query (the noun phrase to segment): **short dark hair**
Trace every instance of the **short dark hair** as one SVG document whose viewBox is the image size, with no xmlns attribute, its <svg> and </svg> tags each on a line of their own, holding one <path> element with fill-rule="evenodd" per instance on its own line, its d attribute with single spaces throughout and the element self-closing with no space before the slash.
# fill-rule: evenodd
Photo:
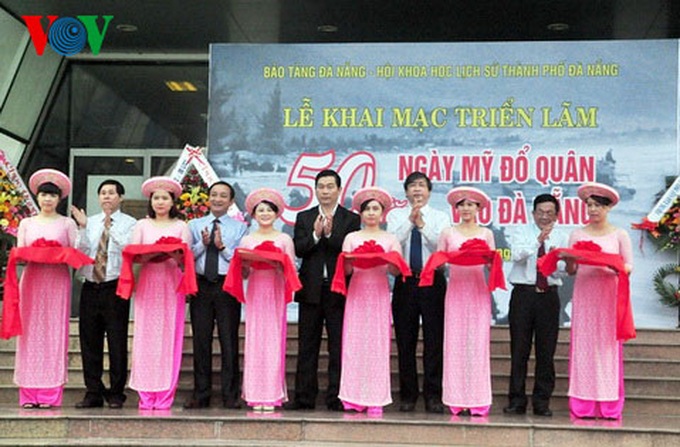
<svg viewBox="0 0 680 447">
<path fill-rule="evenodd" d="M 170 218 L 176 218 L 180 216 L 180 213 L 175 203 L 176 199 L 175 195 L 169 191 L 168 192 L 171 197 L 173 201 L 173 206 L 170 208 L 169 215 Z M 147 210 L 147 215 L 151 218 L 156 218 L 156 213 L 153 209 L 152 204 L 153 193 L 152 192 L 149 198 Z"/>
<path fill-rule="evenodd" d="M 278 206 L 272 202 L 267 200 L 261 200 L 260 202 L 256 203 L 253 207 L 252 212 L 252 216 L 254 216 L 256 210 L 259 205 L 263 203 L 269 206 L 274 212 L 278 214 L 279 210 Z"/>
<path fill-rule="evenodd" d="M 432 183 L 430 179 L 429 179 L 427 175 L 419 171 L 415 171 L 408 175 L 404 182 L 404 190 L 406 191 L 411 183 L 413 183 L 418 180 L 423 179 L 426 181 L 429 192 L 432 190 Z"/>
<path fill-rule="evenodd" d="M 51 182 L 46 182 L 39 185 L 37 191 L 38 194 L 41 193 L 56 195 L 60 198 L 61 198 L 61 189 L 55 184 Z"/>
<path fill-rule="evenodd" d="M 608 206 L 612 204 L 613 202 L 610 198 L 598 195 L 589 195 L 591 196 L 587 197 L 592 199 L 597 203 L 602 206 Z"/>
<path fill-rule="evenodd" d="M 559 213 L 560 209 L 560 204 L 556 197 L 550 194 L 545 193 L 539 195 L 534 198 L 533 205 L 533 211 L 536 211 L 538 205 L 542 203 L 549 202 L 554 204 L 556 213 Z"/>
<path fill-rule="evenodd" d="M 123 196 L 125 193 L 125 189 L 123 185 L 118 181 L 114 179 L 106 179 L 98 186 L 97 193 L 98 194 L 100 193 L 102 188 L 107 185 L 111 185 L 115 186 L 116 191 L 119 196 Z"/>
<path fill-rule="evenodd" d="M 462 198 L 455 203 L 455 208 L 457 208 L 460 206 L 467 200 L 472 203 L 476 204 L 479 207 L 477 208 L 481 208 L 481 203 L 468 198 Z"/>
<path fill-rule="evenodd" d="M 375 198 L 369 198 L 361 203 L 360 208 L 360 213 L 363 213 L 371 201 L 376 201 L 380 206 L 383 211 L 384 211 L 384 206 L 380 201 Z"/>
<path fill-rule="evenodd" d="M 208 193 L 209 196 L 213 188 L 214 187 L 218 185 L 223 185 L 229 188 L 231 196 L 231 199 L 235 199 L 235 191 L 231 184 L 225 181 L 219 181 L 216 182 L 209 186 Z"/>
<path fill-rule="evenodd" d="M 338 188 L 342 187 L 341 186 L 341 178 L 337 172 L 331 169 L 325 169 L 320 172 L 316 175 L 315 182 L 315 187 L 316 187 L 318 183 L 320 178 L 325 177 L 333 177 Z"/>
</svg>

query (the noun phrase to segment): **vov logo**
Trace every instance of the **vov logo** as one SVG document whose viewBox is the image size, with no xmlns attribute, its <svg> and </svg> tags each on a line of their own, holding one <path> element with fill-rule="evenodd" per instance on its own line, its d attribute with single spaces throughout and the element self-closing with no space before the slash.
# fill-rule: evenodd
<svg viewBox="0 0 680 447">
<path fill-rule="evenodd" d="M 100 16 L 92 15 L 81 15 L 74 17 L 61 17 L 49 14 L 47 18 L 49 22 L 47 31 L 43 30 L 42 22 L 43 16 L 21 16 L 27 26 L 29 33 L 37 54 L 41 57 L 48 42 L 53 51 L 63 56 L 71 56 L 81 52 L 87 42 L 93 55 L 99 54 L 109 24 L 114 15 L 103 15 L 103 26 L 100 31 L 97 22 Z"/>
</svg>

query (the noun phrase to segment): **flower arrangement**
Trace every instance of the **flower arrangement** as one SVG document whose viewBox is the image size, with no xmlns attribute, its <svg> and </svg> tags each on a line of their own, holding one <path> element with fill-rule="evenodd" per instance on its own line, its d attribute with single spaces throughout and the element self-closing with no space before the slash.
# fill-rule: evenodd
<svg viewBox="0 0 680 447">
<path fill-rule="evenodd" d="M 183 179 L 182 184 L 183 189 L 179 198 L 178 209 L 183 219 L 187 221 L 193 219 L 202 217 L 209 213 L 209 205 L 208 201 L 209 197 L 207 193 L 208 186 L 195 168 L 192 166 Z"/>
<path fill-rule="evenodd" d="M 641 230 L 646 232 L 652 242 L 660 251 L 671 250 L 680 251 L 680 199 L 676 197 L 669 209 L 662 216 L 658 222 L 652 222 L 645 217 L 640 223 L 633 224 L 632 228 Z M 670 307 L 680 307 L 680 290 L 677 279 L 673 284 L 665 279 L 670 276 L 680 276 L 680 265 L 674 263 L 663 266 L 656 271 L 652 280 L 654 289 L 659 296 L 659 301 L 663 304 Z"/>
<path fill-rule="evenodd" d="M 646 218 L 643 218 L 642 222 L 632 225 L 632 228 L 647 231 L 654 245 L 660 250 L 678 250 L 680 247 L 680 199 L 676 198 L 670 208 L 662 216 L 658 223 L 650 221 Z"/>
<path fill-rule="evenodd" d="M 7 159 L 2 151 L 0 151 L 0 285 L 2 285 L 5 277 L 4 271 L 8 258 L 9 249 L 15 245 L 20 219 L 36 214 L 36 210 L 31 198 L 27 191 L 17 186 L 17 182 L 23 186 L 23 183 L 18 175 Z"/>
<path fill-rule="evenodd" d="M 0 233 L 16 237 L 18 229 L 19 223 L 24 217 L 30 217 L 33 213 L 28 205 L 24 193 L 17 188 L 8 177 L 6 170 L 0 167 Z"/>
</svg>

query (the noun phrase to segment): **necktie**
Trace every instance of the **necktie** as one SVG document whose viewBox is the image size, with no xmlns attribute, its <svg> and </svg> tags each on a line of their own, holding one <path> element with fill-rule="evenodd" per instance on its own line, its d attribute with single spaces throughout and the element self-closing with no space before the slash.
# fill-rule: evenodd
<svg viewBox="0 0 680 447">
<path fill-rule="evenodd" d="M 410 260 L 409 258 L 410 267 L 413 273 L 419 273 L 422 269 L 423 265 L 422 252 L 422 237 L 419 230 L 414 226 L 411 232 L 410 247 Z"/>
<path fill-rule="evenodd" d="M 210 242 L 207 248 L 204 270 L 204 275 L 208 281 L 212 282 L 216 282 L 218 279 L 218 262 L 219 264 L 218 255 L 219 251 L 216 246 L 214 242 L 215 236 L 216 231 L 218 227 L 219 220 L 215 219 L 213 222 L 213 225 L 210 236 Z"/>
<path fill-rule="evenodd" d="M 108 243 L 112 221 L 110 216 L 106 216 L 104 223 L 104 228 L 101 235 L 95 257 L 95 263 L 93 269 L 93 279 L 98 283 L 104 282 L 106 275 L 106 265 L 108 257 Z"/>
<path fill-rule="evenodd" d="M 537 268 L 536 283 L 536 287 L 542 290 L 547 290 L 549 286 L 547 279 Z M 538 259 L 546 254 L 544 243 L 541 243 L 538 250 Z"/>
</svg>

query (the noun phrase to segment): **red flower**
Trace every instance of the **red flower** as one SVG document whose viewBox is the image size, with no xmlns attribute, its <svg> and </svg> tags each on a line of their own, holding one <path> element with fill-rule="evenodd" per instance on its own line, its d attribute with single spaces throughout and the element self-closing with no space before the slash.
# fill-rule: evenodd
<svg viewBox="0 0 680 447">
<path fill-rule="evenodd" d="M 486 241 L 478 238 L 474 238 L 466 241 L 460 246 L 460 251 L 479 250 L 490 250 L 490 248 Z"/>
<path fill-rule="evenodd" d="M 272 240 L 267 240 L 254 247 L 255 250 L 258 250 L 272 252 L 280 252 L 281 250 L 276 246 Z"/>
<path fill-rule="evenodd" d="M 591 241 L 579 241 L 571 248 L 578 250 L 584 250 L 589 251 L 600 252 L 602 251 L 602 247 L 596 243 L 595 243 Z"/>
<path fill-rule="evenodd" d="M 57 241 L 53 240 L 48 240 L 44 238 L 40 238 L 36 240 L 30 245 L 33 247 L 62 247 L 62 244 Z"/>
<path fill-rule="evenodd" d="M 184 242 L 181 239 L 176 237 L 165 236 L 160 238 L 154 243 L 157 244 L 180 244 Z"/>
<path fill-rule="evenodd" d="M 353 253 L 359 254 L 364 253 L 385 253 L 384 249 L 381 245 L 377 244 L 375 240 L 367 240 L 360 246 L 353 250 Z"/>
<path fill-rule="evenodd" d="M 368 240 L 351 252 L 357 254 L 374 254 L 377 256 L 366 258 L 358 258 L 354 260 L 353 265 L 359 268 L 370 268 L 386 264 L 387 262 L 383 257 L 378 256 L 385 253 L 385 249 L 374 240 Z"/>
</svg>

